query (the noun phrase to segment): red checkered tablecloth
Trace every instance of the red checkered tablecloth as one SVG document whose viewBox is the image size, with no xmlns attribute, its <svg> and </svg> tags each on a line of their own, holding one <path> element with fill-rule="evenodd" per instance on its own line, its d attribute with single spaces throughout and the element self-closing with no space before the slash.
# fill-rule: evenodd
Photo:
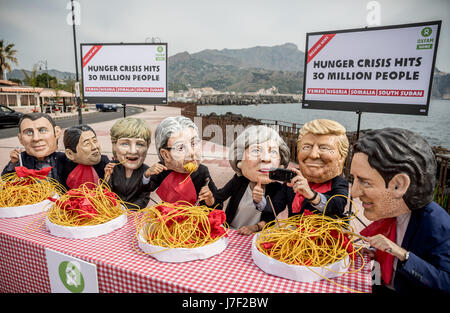
<svg viewBox="0 0 450 313">
<path fill-rule="evenodd" d="M 51 292 L 45 254 L 45 247 L 97 264 L 99 292 L 107 293 L 126 292 L 132 293 L 151 292 L 171 292 L 246 293 L 270 293 L 325 292 L 329 293 L 350 291 L 325 280 L 312 283 L 301 283 L 267 274 L 254 264 L 251 255 L 251 244 L 252 236 L 243 236 L 230 229 L 228 247 L 220 254 L 208 259 L 182 263 L 164 263 L 140 252 L 135 237 L 136 232 L 133 219 L 129 217 L 125 226 L 109 234 L 89 239 L 66 239 L 50 235 L 43 224 L 36 228 L 43 219 L 43 213 L 19 218 L 0 218 L 0 292 Z M 367 262 L 363 269 L 356 273 L 347 273 L 333 280 L 338 284 L 363 292 L 371 292 L 371 278 L 370 267 Z M 357 261 L 356 267 L 361 266 L 361 261 Z"/>
</svg>

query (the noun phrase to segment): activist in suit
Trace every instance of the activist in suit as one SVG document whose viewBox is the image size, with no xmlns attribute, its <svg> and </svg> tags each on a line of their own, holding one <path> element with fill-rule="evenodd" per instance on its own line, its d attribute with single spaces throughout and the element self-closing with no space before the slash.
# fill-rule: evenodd
<svg viewBox="0 0 450 313">
<path fill-rule="evenodd" d="M 408 130 L 395 128 L 387 128 L 368 132 L 355 143 L 351 171 L 354 181 L 352 185 L 352 195 L 362 201 L 365 217 L 373 222 L 360 233 L 368 237 L 369 244 L 378 250 L 372 255 L 381 264 L 381 280 L 384 287 L 375 287 L 374 292 L 394 290 L 400 293 L 429 293 L 450 292 L 450 216 L 445 210 L 433 201 L 435 184 L 436 162 L 432 149 L 422 137 Z"/>
<path fill-rule="evenodd" d="M 14 172 L 16 166 L 22 165 L 29 169 L 40 170 L 47 167 L 52 167 L 48 177 L 54 178 L 62 184 L 62 175 L 63 165 L 66 159 L 65 154 L 57 151 L 58 141 L 61 135 L 61 129 L 49 115 L 45 113 L 28 113 L 23 115 L 19 122 L 19 129 L 18 138 L 20 143 L 25 148 L 25 152 L 20 149 L 13 149 L 10 153 L 10 160 L 3 170 L 2 175 Z"/>
</svg>

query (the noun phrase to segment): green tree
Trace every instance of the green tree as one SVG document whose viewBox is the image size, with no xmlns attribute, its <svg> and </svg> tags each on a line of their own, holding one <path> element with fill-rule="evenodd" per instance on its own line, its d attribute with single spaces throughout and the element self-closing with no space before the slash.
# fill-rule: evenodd
<svg viewBox="0 0 450 313">
<path fill-rule="evenodd" d="M 24 75 L 25 76 L 23 82 L 24 80 L 25 85 L 33 87 L 37 87 L 38 85 L 38 81 L 37 76 L 38 78 L 37 71 L 37 67 L 38 66 L 34 65 L 29 75 L 25 70 L 21 70 Z"/>
<path fill-rule="evenodd" d="M 37 86 L 40 87 L 49 88 L 53 88 L 54 85 L 57 85 L 57 81 L 56 77 L 49 75 L 46 73 L 41 73 L 36 77 L 37 81 Z"/>
<path fill-rule="evenodd" d="M 7 44 L 3 39 L 1 40 L 0 41 L 0 79 L 4 79 L 4 74 L 7 70 L 9 72 L 12 70 L 10 61 L 11 62 L 17 65 L 19 64 L 15 55 L 18 51 L 12 48 L 14 48 L 14 44 L 10 43 L 11 44 Z"/>
</svg>

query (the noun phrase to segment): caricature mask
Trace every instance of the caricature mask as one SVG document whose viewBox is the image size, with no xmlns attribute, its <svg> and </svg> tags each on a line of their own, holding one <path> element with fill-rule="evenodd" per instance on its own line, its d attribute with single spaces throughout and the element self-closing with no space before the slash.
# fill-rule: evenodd
<svg viewBox="0 0 450 313">
<path fill-rule="evenodd" d="M 190 172 L 185 167 L 186 164 L 191 163 L 192 167 L 198 167 L 200 165 L 202 158 L 202 152 L 201 139 L 198 133 L 198 129 L 194 122 L 188 118 L 183 116 L 176 116 L 164 119 L 157 127 L 155 133 L 155 144 L 160 160 L 168 169 L 181 173 L 186 173 Z"/>
<path fill-rule="evenodd" d="M 436 180 L 436 159 L 431 147 L 421 136 L 406 129 L 394 128 L 386 128 L 367 132 L 355 143 L 351 170 L 354 180 L 352 187 L 352 195 L 362 201 L 366 217 L 371 220 L 375 220 L 398 215 L 398 209 L 402 207 L 403 202 L 409 210 L 415 210 L 423 207 L 433 200 Z"/>
<path fill-rule="evenodd" d="M 197 131 L 193 128 L 188 127 L 172 134 L 167 142 L 166 147 L 161 148 L 160 153 L 164 161 L 165 166 L 169 169 L 182 173 L 187 173 L 185 166 L 188 163 L 194 163 L 198 167 L 201 162 L 202 155 L 201 146 L 201 140 L 198 135 Z"/>
<path fill-rule="evenodd" d="M 141 119 L 130 117 L 117 121 L 110 130 L 112 144 L 113 154 L 116 159 L 126 168 L 132 170 L 136 170 L 144 163 L 151 140 L 151 131 L 148 125 Z"/>
<path fill-rule="evenodd" d="M 319 183 L 323 183 L 341 174 L 348 151 L 349 144 L 345 132 L 345 128 L 337 122 L 329 120 L 314 120 L 305 124 L 300 131 L 297 144 L 298 159 L 300 170 L 305 178 L 310 182 Z"/>
<path fill-rule="evenodd" d="M 43 114 L 26 114 L 20 124 L 18 137 L 19 141 L 24 147 L 27 153 L 28 154 L 33 156 L 42 161 L 51 154 L 57 150 L 57 143 L 61 133 L 60 127 L 52 125 L 51 118 L 43 117 Z"/>
<path fill-rule="evenodd" d="M 262 185 L 272 182 L 269 178 L 269 170 L 272 168 L 287 167 L 290 155 L 288 147 L 276 131 L 271 128 L 264 126 L 251 126 L 242 132 L 236 139 L 230 147 L 230 165 L 238 175 L 243 175 L 252 182 L 256 183 L 260 177 Z"/>
<path fill-rule="evenodd" d="M 280 164 L 280 154 L 277 142 L 273 140 L 269 140 L 261 143 L 255 143 L 251 145 L 245 150 L 243 160 L 236 165 L 241 169 L 243 175 L 252 182 L 257 182 L 259 177 L 262 184 L 267 184 L 271 182 L 269 178 L 269 172 L 271 168 L 278 168 Z"/>
<path fill-rule="evenodd" d="M 73 126 L 67 129 L 64 134 L 64 138 L 65 152 L 67 157 L 74 162 L 79 164 L 88 165 L 95 165 L 99 163 L 101 159 L 101 151 L 99 143 L 97 137 L 95 133 L 91 127 L 87 125 L 76 125 L 78 126 Z"/>
</svg>

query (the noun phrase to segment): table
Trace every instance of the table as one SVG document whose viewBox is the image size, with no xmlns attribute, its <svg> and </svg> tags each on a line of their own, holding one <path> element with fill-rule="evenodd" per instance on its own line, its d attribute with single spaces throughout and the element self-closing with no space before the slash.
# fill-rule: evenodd
<svg viewBox="0 0 450 313">
<path fill-rule="evenodd" d="M 43 223 L 44 213 L 17 218 L 0 218 L 0 292 L 33 293 L 51 293 L 44 248 L 52 249 L 97 265 L 98 287 L 100 293 L 151 293 L 162 292 L 175 293 L 179 292 L 190 293 L 196 292 L 219 293 L 330 293 L 351 291 L 324 280 L 312 283 L 301 283 L 267 274 L 254 264 L 251 255 L 251 244 L 252 236 L 239 235 L 235 230 L 229 230 L 229 246 L 220 254 L 208 259 L 182 263 L 164 263 L 142 253 L 138 246 L 135 237 L 136 232 L 133 218 L 129 216 L 126 225 L 116 231 L 99 237 L 86 239 L 69 239 L 52 236 L 47 232 Z M 366 260 L 366 264 L 361 271 L 351 274 L 347 273 L 332 280 L 337 283 L 359 291 L 371 292 L 371 278 L 370 265 Z M 356 266 L 360 266 L 362 261 L 357 261 Z"/>
</svg>

